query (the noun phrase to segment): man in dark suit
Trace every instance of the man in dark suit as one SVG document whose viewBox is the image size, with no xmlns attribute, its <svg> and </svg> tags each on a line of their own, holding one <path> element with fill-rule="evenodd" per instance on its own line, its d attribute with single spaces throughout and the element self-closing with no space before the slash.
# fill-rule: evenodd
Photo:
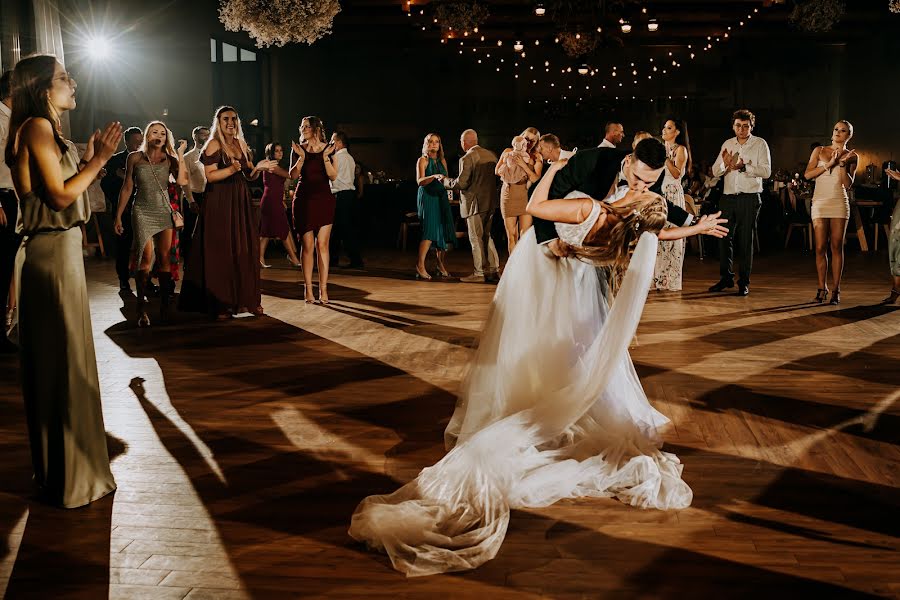
<svg viewBox="0 0 900 600">
<path fill-rule="evenodd" d="M 119 194 L 124 181 L 126 163 L 128 154 L 137 151 L 143 141 L 143 132 L 137 127 L 130 127 L 122 134 L 126 149 L 114 154 L 106 164 L 106 174 L 101 181 L 101 187 L 106 197 L 108 207 L 107 214 L 115 216 L 118 204 Z M 115 237 L 116 268 L 121 292 L 131 292 L 129 280 L 130 276 L 129 264 L 133 240 L 131 212 L 131 198 L 122 216 L 124 234 Z"/>
<path fill-rule="evenodd" d="M 623 186 L 639 192 L 649 190 L 660 194 L 666 157 L 665 146 L 653 137 L 640 141 L 632 153 L 614 148 L 592 148 L 580 151 L 570 158 L 566 167 L 557 173 L 552 184 L 550 195 L 554 198 L 563 198 L 575 191 L 595 199 L 607 199 Z M 716 224 L 703 232 L 720 238 L 728 233 L 719 223 L 718 215 L 711 215 L 698 219 L 668 201 L 668 221 L 679 227 L 689 226 L 705 220 L 717 220 Z M 556 256 L 566 256 L 567 251 L 558 240 L 554 224 L 535 217 L 534 224 L 537 243 L 547 245 Z M 620 171 L 625 179 L 624 183 L 617 180 Z"/>
</svg>

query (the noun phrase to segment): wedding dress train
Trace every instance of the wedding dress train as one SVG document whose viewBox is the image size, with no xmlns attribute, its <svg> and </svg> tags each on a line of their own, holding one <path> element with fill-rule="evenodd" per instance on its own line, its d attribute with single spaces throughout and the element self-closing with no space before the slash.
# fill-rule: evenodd
<svg viewBox="0 0 900 600">
<path fill-rule="evenodd" d="M 669 421 L 649 404 L 627 352 L 642 313 L 656 262 L 657 237 L 643 233 L 613 306 L 608 310 L 594 266 L 572 258 L 560 260 L 546 256 L 530 230 L 522 237 L 510 259 L 496 293 L 486 325 L 445 436 L 449 454 L 393 494 L 365 498 L 355 510 L 349 532 L 352 537 L 388 554 L 395 568 L 410 577 L 474 568 L 495 557 L 505 536 L 511 508 L 547 506 L 565 497 L 612 497 L 639 508 L 676 509 L 690 506 L 693 492 L 681 478 L 682 466 L 675 455 L 661 451 L 658 429 Z M 587 227 L 557 225 L 562 239 L 580 244 L 600 209 L 596 205 Z"/>
</svg>

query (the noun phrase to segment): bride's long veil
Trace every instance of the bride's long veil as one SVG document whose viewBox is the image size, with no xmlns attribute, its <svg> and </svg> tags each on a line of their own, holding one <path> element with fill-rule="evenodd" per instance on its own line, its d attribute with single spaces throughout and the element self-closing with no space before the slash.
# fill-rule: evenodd
<svg viewBox="0 0 900 600">
<path fill-rule="evenodd" d="M 657 237 L 643 233 L 614 303 L 608 314 L 593 268 L 576 261 L 556 261 L 542 256 L 531 229 L 520 241 L 507 266 L 456 411 L 448 429 L 448 441 L 459 441 L 441 461 L 421 471 L 417 478 L 390 495 L 368 497 L 355 509 L 349 533 L 353 537 L 388 553 L 395 568 L 411 577 L 474 568 L 495 556 L 505 536 L 511 507 L 545 506 L 567 496 L 613 496 L 638 507 L 679 508 L 689 505 L 693 494 L 680 477 L 682 467 L 675 456 L 660 451 L 656 428 L 668 420 L 649 405 L 627 353 L 642 313 L 656 261 Z M 515 328 L 527 328 L 524 336 Z"/>
</svg>

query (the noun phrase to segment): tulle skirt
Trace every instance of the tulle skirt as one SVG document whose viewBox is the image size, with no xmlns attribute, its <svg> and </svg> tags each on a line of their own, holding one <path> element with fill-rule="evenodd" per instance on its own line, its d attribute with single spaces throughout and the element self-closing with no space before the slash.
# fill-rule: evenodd
<svg viewBox="0 0 900 600">
<path fill-rule="evenodd" d="M 690 506 L 692 491 L 681 478 L 682 466 L 675 455 L 661 451 L 659 428 L 669 421 L 649 404 L 627 352 L 639 320 L 654 271 L 657 237 L 643 234 L 613 308 L 608 310 L 596 268 L 575 259 L 555 259 L 535 243 L 533 228 L 522 237 L 507 265 L 445 437 L 449 453 L 392 495 L 368 497 L 361 502 L 351 520 L 350 535 L 389 555 L 394 567 L 411 577 L 474 568 L 495 556 L 505 536 L 510 508 L 547 506 L 561 499 L 577 497 L 611 497 L 640 508 L 675 509 Z"/>
</svg>

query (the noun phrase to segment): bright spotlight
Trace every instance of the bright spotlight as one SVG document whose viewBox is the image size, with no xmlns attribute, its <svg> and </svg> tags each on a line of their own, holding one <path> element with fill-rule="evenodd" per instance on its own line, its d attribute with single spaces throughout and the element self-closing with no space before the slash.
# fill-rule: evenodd
<svg viewBox="0 0 900 600">
<path fill-rule="evenodd" d="M 111 54 L 112 46 L 110 42 L 107 38 L 99 36 L 94 36 L 87 40 L 86 46 L 89 57 L 95 61 L 101 61 L 106 59 Z"/>
</svg>

